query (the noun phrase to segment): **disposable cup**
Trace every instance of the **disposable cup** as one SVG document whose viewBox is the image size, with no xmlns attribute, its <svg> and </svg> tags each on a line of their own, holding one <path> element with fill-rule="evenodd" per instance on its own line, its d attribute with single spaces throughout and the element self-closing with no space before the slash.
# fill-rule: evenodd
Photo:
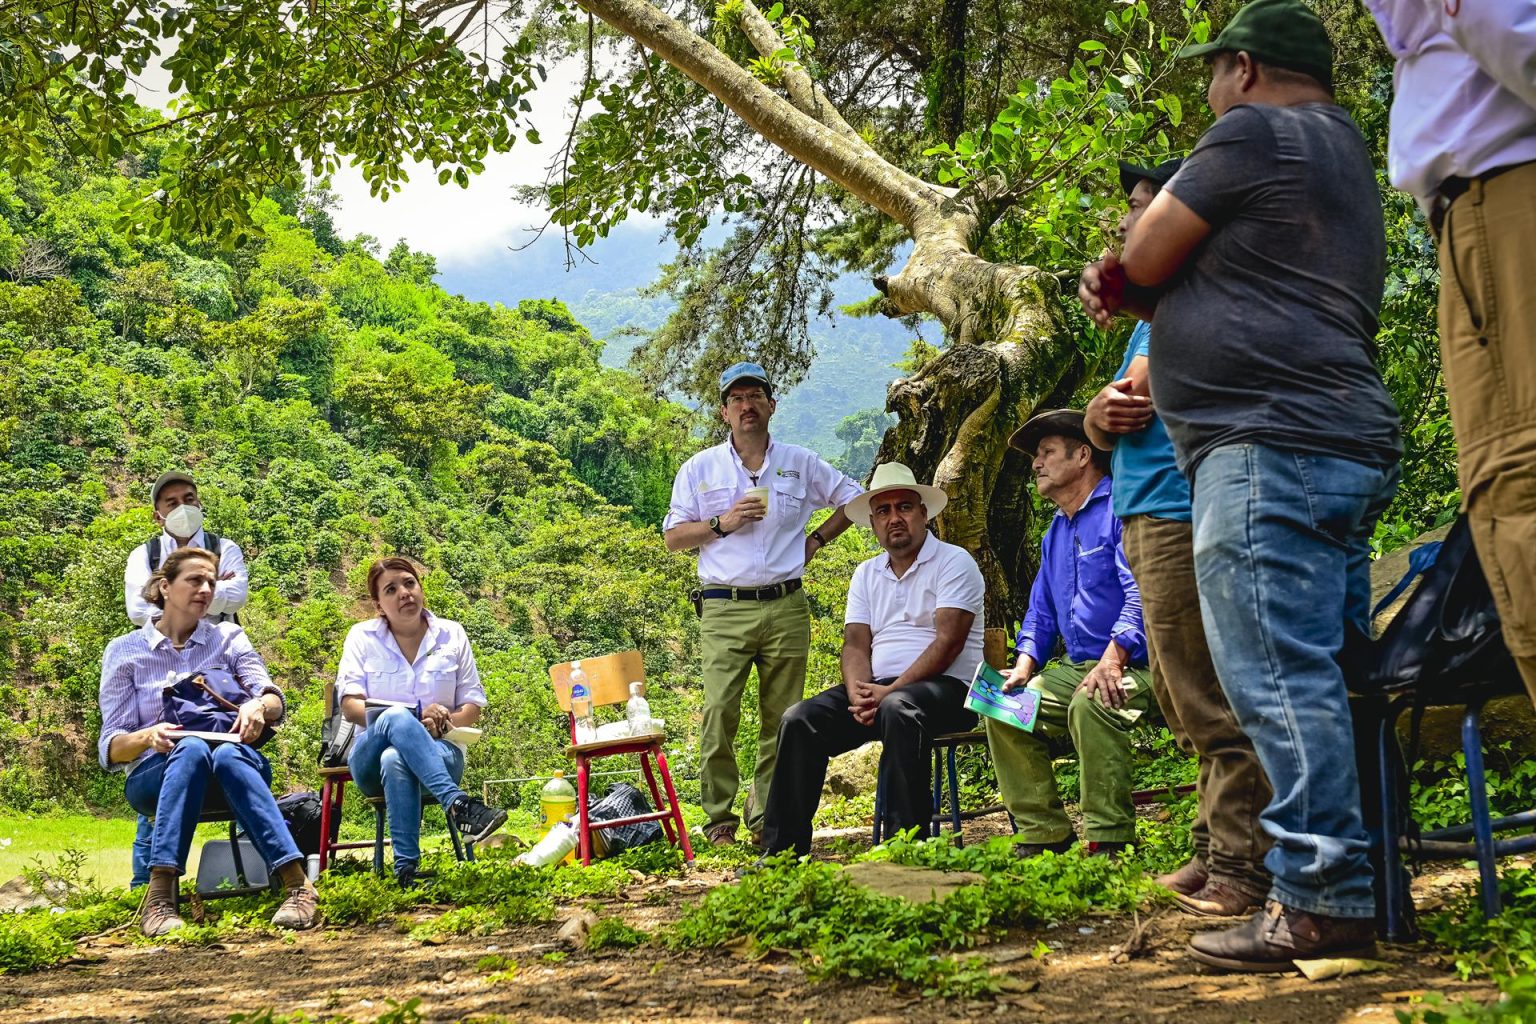
<svg viewBox="0 0 1536 1024">
<path fill-rule="evenodd" d="M 755 498 L 763 502 L 766 510 L 770 505 L 770 488 L 763 486 L 757 486 L 746 489 L 745 496 L 749 498 Z"/>
</svg>

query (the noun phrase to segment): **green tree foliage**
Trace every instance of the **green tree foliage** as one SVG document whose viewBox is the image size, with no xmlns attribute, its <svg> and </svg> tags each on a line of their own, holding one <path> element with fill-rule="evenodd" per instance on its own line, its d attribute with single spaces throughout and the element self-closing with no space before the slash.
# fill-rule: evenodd
<svg viewBox="0 0 1536 1024">
<path fill-rule="evenodd" d="M 370 255 L 366 240 L 325 245 L 294 213 L 306 200 L 273 193 L 249 212 L 267 230 L 230 250 L 193 236 L 119 234 L 114 218 L 74 197 L 108 198 L 131 186 L 132 159 L 113 172 L 82 177 L 61 162 L 16 178 L 0 173 L 0 224 L 24 246 L 42 239 L 69 255 L 64 277 L 0 283 L 0 544 L 0 804 L 26 807 L 55 802 L 121 807 L 121 781 L 95 767 L 99 662 L 105 643 L 126 630 L 121 577 L 130 550 L 153 533 L 146 487 L 167 466 L 189 466 L 198 477 L 210 528 L 243 545 L 253 593 L 243 621 L 290 699 L 291 721 L 271 746 L 279 785 L 312 786 L 323 681 L 333 673 L 346 629 L 372 612 L 363 581 L 371 559 L 400 551 L 424 562 L 430 607 L 467 624 L 490 698 L 486 739 L 472 760 L 471 782 L 563 767 L 564 728 L 548 685 L 549 663 L 635 646 L 645 651 L 656 713 L 670 719 L 683 745 L 694 730 L 696 623 L 685 596 L 694 572 L 687 556 L 667 554 L 657 529 L 677 465 L 699 445 L 686 410 L 656 398 L 629 375 L 600 367 L 600 347 L 559 302 L 528 301 L 511 308 L 452 298 L 433 283 L 432 257 L 397 247 L 389 263 Z M 828 597 L 826 615 L 839 614 L 841 594 Z"/>
</svg>

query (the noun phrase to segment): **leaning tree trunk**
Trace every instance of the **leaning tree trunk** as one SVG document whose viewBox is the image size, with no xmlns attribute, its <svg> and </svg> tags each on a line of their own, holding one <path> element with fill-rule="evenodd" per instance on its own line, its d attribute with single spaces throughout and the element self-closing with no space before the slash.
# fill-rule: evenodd
<svg viewBox="0 0 1536 1024">
<path fill-rule="evenodd" d="M 576 0 L 581 7 L 658 55 L 720 100 L 767 141 L 904 226 L 914 241 L 913 253 L 899 274 L 876 280 L 891 316 L 928 313 L 943 323 L 948 349 L 911 378 L 891 384 L 887 405 L 901 420 L 883 441 L 880 461 L 900 460 L 947 492 L 952 501 L 938 524 L 942 536 L 967 548 L 978 560 L 988 581 L 987 620 L 1002 625 L 1018 614 L 1034 560 L 1025 542 L 1028 530 L 1027 461 L 1006 447 L 1007 437 L 1037 409 L 1070 395 L 1083 376 L 1082 362 L 1066 332 L 1052 279 L 1033 268 L 987 262 L 975 254 L 991 216 L 986 195 L 965 193 L 929 183 L 884 159 L 845 119 L 806 72 L 793 61 L 783 63 L 775 92 L 698 34 L 646 0 Z M 736 24 L 760 55 L 782 54 L 786 42 L 751 0 L 742 0 Z"/>
<path fill-rule="evenodd" d="M 937 523 L 939 536 L 972 552 L 986 580 L 986 623 L 1005 628 L 1022 615 L 1038 560 L 1029 539 L 1032 505 L 1029 494 L 1030 458 L 1006 445 L 1009 436 L 1037 409 L 1065 403 L 1084 376 L 1083 358 L 1058 332 L 1031 343 L 953 344 L 910 377 L 895 380 L 888 388 L 887 409 L 900 418 L 884 437 L 877 462 L 900 461 L 944 490 L 951 500 Z"/>
</svg>

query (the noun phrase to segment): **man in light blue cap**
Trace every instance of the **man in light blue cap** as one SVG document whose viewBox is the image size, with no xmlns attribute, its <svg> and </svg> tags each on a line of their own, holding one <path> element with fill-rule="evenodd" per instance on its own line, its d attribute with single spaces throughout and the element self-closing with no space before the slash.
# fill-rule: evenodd
<svg viewBox="0 0 1536 1024">
<path fill-rule="evenodd" d="M 757 842 L 775 764 L 780 720 L 785 711 L 803 698 L 809 647 L 809 607 L 800 581 L 806 562 L 850 525 L 842 506 L 862 492 L 860 486 L 811 451 L 770 439 L 768 426 L 777 407 L 768 373 L 757 363 L 739 362 L 726 369 L 719 378 L 720 416 L 730 429 L 730 439 L 693 456 L 678 471 L 663 529 L 669 551 L 698 550 L 700 587 L 691 594 L 701 619 L 702 679 L 705 693 L 700 762 L 701 799 L 707 816 L 706 839 L 717 845 L 734 843 L 740 821 L 733 806 L 740 780 L 734 751 L 742 696 L 751 669 L 757 669 L 760 722 L 755 777 L 745 813 L 747 827 Z M 805 530 L 813 511 L 831 507 L 836 512 L 808 537 Z"/>
</svg>

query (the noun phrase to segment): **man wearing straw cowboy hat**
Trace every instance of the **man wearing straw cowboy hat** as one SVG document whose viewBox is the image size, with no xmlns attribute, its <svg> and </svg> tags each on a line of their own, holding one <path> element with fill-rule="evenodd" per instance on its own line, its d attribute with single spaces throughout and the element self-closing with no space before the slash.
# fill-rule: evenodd
<svg viewBox="0 0 1536 1024">
<path fill-rule="evenodd" d="M 927 532 L 928 523 L 947 505 L 947 495 L 936 487 L 917 483 L 909 467 L 889 462 L 876 468 L 869 490 L 844 506 L 849 521 L 871 528 L 884 552 L 858 565 L 849 587 L 841 663 L 843 683 L 795 705 L 782 718 L 778 743 L 780 754 L 765 813 L 764 855 L 791 849 L 803 855 L 810 851 L 812 822 L 831 757 L 877 739 L 882 741 L 880 769 L 887 791 L 887 820 L 895 830 L 927 825 L 931 816 L 929 736 L 975 728 L 975 715 L 963 707 L 968 681 L 982 659 L 984 580 L 970 553 Z"/>
<path fill-rule="evenodd" d="M 1041 693 L 1037 732 L 1026 732 L 987 718 L 986 731 L 1003 801 L 1015 819 L 1020 839 L 1013 852 L 1021 857 L 1069 850 L 1076 838 L 1062 806 L 1044 736 L 1069 734 L 1080 760 L 1081 805 L 1089 854 L 1116 855 L 1134 839 L 1130 730 L 1151 706 L 1139 593 L 1121 546 L 1121 524 L 1112 511 L 1110 478 L 1106 474 L 1108 455 L 1087 442 L 1083 412 L 1057 409 L 1035 416 L 1010 438 L 1009 445 L 1030 454 L 1038 491 L 1059 507 L 1042 540 L 1042 558 L 1017 639 L 1017 661 L 1004 689 L 1032 688 Z M 1064 642 L 1066 659 L 1050 665 L 1058 639 Z"/>
</svg>

